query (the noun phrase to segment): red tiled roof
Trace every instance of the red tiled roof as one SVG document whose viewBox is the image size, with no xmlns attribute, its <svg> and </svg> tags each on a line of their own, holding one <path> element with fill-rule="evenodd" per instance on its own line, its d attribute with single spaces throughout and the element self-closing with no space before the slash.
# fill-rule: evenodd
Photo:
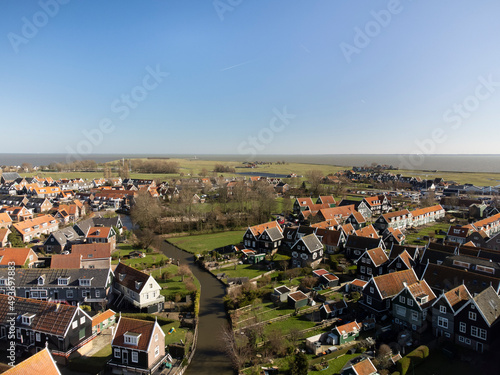
<svg viewBox="0 0 500 375">
<path fill-rule="evenodd" d="M 34 374 L 39 375 L 61 375 L 59 370 L 48 349 L 46 348 L 34 354 L 25 360 L 3 373 L 5 375 L 30 375 Z"/>
<path fill-rule="evenodd" d="M 27 260 L 29 260 L 29 256 L 32 255 L 34 261 L 38 260 L 38 256 L 33 251 L 31 248 L 0 248 L 0 265 L 7 266 L 10 262 L 14 262 L 16 266 L 24 266 Z"/>
<path fill-rule="evenodd" d="M 358 279 L 356 279 L 352 281 L 351 284 L 357 287 L 359 287 L 363 288 L 367 283 L 367 281 L 362 280 Z"/>
<path fill-rule="evenodd" d="M 60 254 L 54 254 L 51 258 L 50 269 L 81 269 L 81 256 L 77 254 L 70 254 L 66 255 Z"/>
<path fill-rule="evenodd" d="M 82 256 L 82 259 L 96 259 L 107 258 L 111 256 L 112 246 L 110 243 L 93 243 L 91 244 L 76 244 L 72 246 L 71 251 L 72 254 L 77 254 Z"/>
<path fill-rule="evenodd" d="M 377 232 L 373 226 L 374 225 L 371 225 L 360 229 L 355 232 L 356 235 L 362 237 L 378 238 L 380 237 Z"/>
<path fill-rule="evenodd" d="M 116 314 L 113 310 L 109 309 L 105 311 L 92 317 L 92 326 L 95 326 L 116 315 Z"/>
<path fill-rule="evenodd" d="M 120 317 L 112 343 L 113 346 L 127 347 L 128 348 L 135 349 L 143 351 L 147 351 L 149 342 L 154 331 L 155 322 L 136 319 Z M 136 345 L 125 344 L 124 335 L 128 332 L 133 333 L 140 334 L 137 347 Z"/>
<path fill-rule="evenodd" d="M 266 229 L 271 228 L 278 228 L 282 233 L 282 229 L 280 226 L 277 221 L 273 221 L 261 224 L 250 227 L 249 228 L 254 236 L 257 237 L 261 235 Z"/>
<path fill-rule="evenodd" d="M 356 321 L 339 326 L 335 327 L 335 328 L 340 335 L 347 333 L 359 331 L 361 327 Z"/>
<path fill-rule="evenodd" d="M 87 235 L 87 238 L 108 238 L 110 234 L 111 228 L 109 227 L 91 227 Z"/>
<path fill-rule="evenodd" d="M 377 370 L 369 358 L 367 358 L 353 365 L 352 366 L 352 367 L 357 375 L 371 375 L 377 373 Z"/>
<path fill-rule="evenodd" d="M 386 274 L 374 277 L 373 279 L 379 290 L 383 298 L 391 297 L 399 293 L 404 287 L 404 283 L 410 285 L 419 282 L 413 270 L 409 269 L 410 270 L 405 270 Z"/>
<path fill-rule="evenodd" d="M 395 218 L 399 216 L 404 216 L 407 218 L 412 213 L 406 209 L 398 211 L 396 211 L 387 213 L 382 215 L 386 220 L 387 221 L 389 222 L 391 218 Z"/>
<path fill-rule="evenodd" d="M 379 247 L 373 249 L 367 250 L 367 253 L 376 267 L 378 267 L 387 262 L 389 259 L 383 249 Z"/>
<path fill-rule="evenodd" d="M 6 224 L 4 223 L 11 224 L 12 222 L 12 220 L 8 213 L 4 212 L 5 213 L 0 213 L 0 224 Z"/>
</svg>

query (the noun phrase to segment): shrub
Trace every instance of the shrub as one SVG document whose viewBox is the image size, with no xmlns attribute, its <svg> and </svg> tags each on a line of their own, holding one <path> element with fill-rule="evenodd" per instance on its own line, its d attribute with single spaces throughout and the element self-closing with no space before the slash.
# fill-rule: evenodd
<svg viewBox="0 0 500 375">
<path fill-rule="evenodd" d="M 410 365 L 410 358 L 406 357 L 403 357 L 402 359 L 397 362 L 397 364 L 398 372 L 402 375 L 406 375 Z"/>
<path fill-rule="evenodd" d="M 80 305 L 80 307 L 83 311 L 88 312 L 92 311 L 91 310 L 91 306 L 87 305 Z"/>
</svg>

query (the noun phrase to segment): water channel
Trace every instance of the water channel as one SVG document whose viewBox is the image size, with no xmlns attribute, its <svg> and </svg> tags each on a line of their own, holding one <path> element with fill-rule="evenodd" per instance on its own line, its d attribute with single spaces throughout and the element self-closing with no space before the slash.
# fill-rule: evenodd
<svg viewBox="0 0 500 375">
<path fill-rule="evenodd" d="M 201 285 L 201 293 L 199 323 L 198 341 L 194 357 L 185 374 L 190 375 L 232 375 L 233 373 L 229 359 L 222 350 L 222 346 L 219 339 L 222 326 L 227 323 L 226 313 L 223 304 L 222 299 L 225 294 L 225 287 L 214 277 L 206 271 L 198 267 L 194 262 L 194 256 L 175 247 L 167 242 L 163 242 L 161 248 L 162 252 L 167 256 L 176 260 L 179 260 L 180 264 L 188 264 L 194 275 L 199 281 Z"/>
</svg>

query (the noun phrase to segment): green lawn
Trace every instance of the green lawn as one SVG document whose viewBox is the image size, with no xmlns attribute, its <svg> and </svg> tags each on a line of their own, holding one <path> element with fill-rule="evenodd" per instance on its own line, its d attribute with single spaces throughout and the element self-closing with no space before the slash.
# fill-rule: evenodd
<svg viewBox="0 0 500 375">
<path fill-rule="evenodd" d="M 93 374 L 97 373 L 105 368 L 107 361 L 111 358 L 112 352 L 112 348 L 110 343 L 104 347 L 92 356 L 90 357 L 82 357 L 76 358 L 71 360 L 68 367 L 73 370 L 78 371 L 83 371 L 88 373 Z"/>
<path fill-rule="evenodd" d="M 433 225 L 427 225 L 420 228 L 415 228 L 419 231 L 415 233 L 407 232 L 406 239 L 406 244 L 412 244 L 423 245 L 427 243 L 427 241 L 424 241 L 423 238 L 425 236 L 431 236 L 435 238 L 444 238 L 446 235 L 439 235 L 435 234 L 435 230 L 439 231 L 442 230 L 447 232 L 450 226 L 451 225 L 447 223 L 442 222 L 438 223 L 434 223 Z"/>
<path fill-rule="evenodd" d="M 346 364 L 348 361 L 360 355 L 359 353 L 354 353 L 356 354 L 346 354 L 338 358 L 329 361 L 328 364 L 328 368 L 320 371 L 309 371 L 308 374 L 311 375 L 328 375 L 339 374 L 342 369 Z"/>
<path fill-rule="evenodd" d="M 111 254 L 115 257 L 119 257 L 121 262 L 132 267 L 140 269 L 151 268 L 153 264 L 157 263 L 162 260 L 167 261 L 168 257 L 161 253 L 146 253 L 146 257 L 142 258 L 138 258 L 124 259 L 123 257 L 128 255 L 131 252 L 135 250 L 144 251 L 144 250 L 138 248 L 134 248 L 133 246 L 125 244 L 119 244 L 116 251 Z M 118 264 L 118 259 L 113 259 L 111 264 Z"/>
<path fill-rule="evenodd" d="M 172 323 L 161 326 L 161 327 L 165 334 L 165 345 L 176 343 L 180 343 L 181 338 L 185 343 L 186 332 L 190 331 L 186 328 L 180 328 L 180 323 L 181 322 L 177 321 L 172 322 Z M 170 334 L 168 334 L 168 333 L 172 327 L 176 330 Z"/>
<path fill-rule="evenodd" d="M 265 332 L 268 333 L 273 330 L 277 330 L 281 331 L 283 335 L 289 334 L 291 330 L 302 330 L 314 327 L 317 324 L 308 320 L 306 320 L 304 316 L 292 316 L 286 319 L 279 321 L 273 322 L 265 327 Z"/>
<path fill-rule="evenodd" d="M 209 234 L 169 238 L 168 241 L 174 245 L 193 254 L 201 254 L 223 246 L 239 244 L 242 241 L 245 231 L 227 231 L 229 232 L 224 232 Z"/>
<path fill-rule="evenodd" d="M 250 264 L 244 264 L 240 265 L 238 264 L 235 269 L 234 265 L 227 267 L 215 270 L 211 272 L 216 275 L 220 273 L 225 273 L 227 278 L 240 277 L 247 277 L 251 279 L 258 276 L 268 272 L 268 270 L 262 270 L 258 268 L 258 266 Z"/>
</svg>

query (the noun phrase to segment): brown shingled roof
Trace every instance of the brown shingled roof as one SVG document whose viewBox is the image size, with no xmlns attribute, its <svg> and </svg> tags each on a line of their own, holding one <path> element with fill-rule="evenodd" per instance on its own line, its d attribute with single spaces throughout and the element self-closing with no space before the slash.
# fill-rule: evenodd
<svg viewBox="0 0 500 375">
<path fill-rule="evenodd" d="M 399 293 L 404 287 L 404 283 L 410 285 L 419 282 L 413 270 L 411 269 L 390 273 L 372 278 L 373 279 L 379 290 L 383 298 L 391 297 Z"/>
<path fill-rule="evenodd" d="M 122 317 L 120 317 L 112 343 L 113 346 L 117 346 L 129 348 L 143 351 L 147 351 L 150 340 L 153 333 L 156 322 L 142 320 Z M 137 346 L 126 344 L 125 343 L 124 335 L 128 332 L 131 333 L 140 334 Z"/>
</svg>

